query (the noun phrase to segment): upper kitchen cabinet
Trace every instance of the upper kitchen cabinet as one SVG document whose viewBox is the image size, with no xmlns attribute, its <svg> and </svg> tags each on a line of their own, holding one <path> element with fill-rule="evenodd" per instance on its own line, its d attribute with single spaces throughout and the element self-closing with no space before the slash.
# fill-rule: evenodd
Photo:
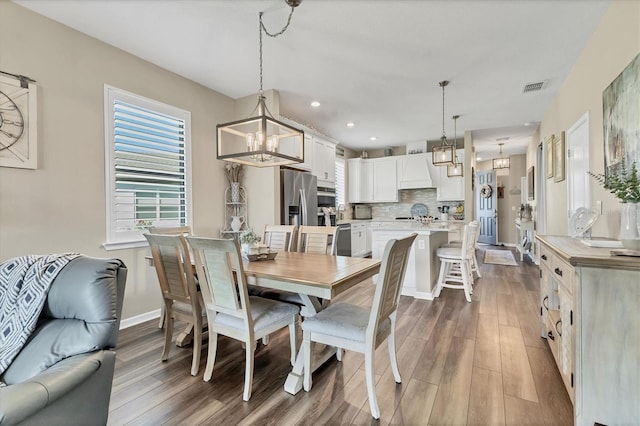
<svg viewBox="0 0 640 426">
<path fill-rule="evenodd" d="M 335 187 L 335 144 L 332 143 L 319 138 L 314 137 L 313 142 L 312 173 L 318 178 L 318 186 L 333 188 Z"/>
<path fill-rule="evenodd" d="M 397 185 L 398 189 L 417 189 L 434 187 L 429 169 L 430 159 L 431 155 L 427 153 L 419 154 L 405 155 L 397 157 L 397 172 L 398 180 Z"/>
<path fill-rule="evenodd" d="M 373 199 L 373 164 L 369 160 L 365 160 L 358 158 L 348 159 L 348 197 L 349 203 L 356 203 L 371 202 Z"/>
<path fill-rule="evenodd" d="M 348 195 L 350 203 L 378 202 L 397 202 L 398 198 L 396 168 L 396 160 L 392 157 L 385 157 L 376 159 L 366 160 L 357 158 L 348 160 L 349 191 Z"/>
<path fill-rule="evenodd" d="M 447 177 L 447 166 L 434 166 L 431 158 L 431 154 L 429 154 L 428 164 L 434 186 L 436 187 L 436 197 L 437 201 L 463 201 L 465 194 L 464 177 Z M 458 149 L 456 154 L 459 161 L 464 163 L 464 152 L 462 149 Z"/>
<path fill-rule="evenodd" d="M 370 160 L 373 164 L 373 202 L 398 202 L 397 169 L 396 159 L 393 157 L 384 157 Z"/>
</svg>

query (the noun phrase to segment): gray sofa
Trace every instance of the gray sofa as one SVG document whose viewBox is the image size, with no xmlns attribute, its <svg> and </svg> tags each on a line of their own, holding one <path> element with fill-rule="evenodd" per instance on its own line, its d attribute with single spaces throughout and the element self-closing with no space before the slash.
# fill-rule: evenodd
<svg viewBox="0 0 640 426">
<path fill-rule="evenodd" d="M 125 265 L 118 259 L 103 259 L 81 256 L 74 259 L 63 268 L 52 283 L 43 309 L 34 332 L 0 379 L 8 386 L 0 387 L 0 424 L 87 425 L 106 424 L 115 362 L 115 352 L 108 349 L 116 347 L 127 272 Z"/>
</svg>

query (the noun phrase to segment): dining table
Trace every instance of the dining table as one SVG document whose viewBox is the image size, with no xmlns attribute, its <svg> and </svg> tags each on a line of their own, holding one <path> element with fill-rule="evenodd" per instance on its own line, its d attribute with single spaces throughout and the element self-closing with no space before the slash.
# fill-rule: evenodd
<svg viewBox="0 0 640 426">
<path fill-rule="evenodd" d="M 380 259 L 361 258 L 296 252 L 279 252 L 274 260 L 244 261 L 243 268 L 248 284 L 295 293 L 299 294 L 304 305 L 300 313 L 304 316 L 312 316 L 327 306 L 328 301 L 366 279 L 379 273 L 381 263 Z M 292 370 L 285 381 L 284 390 L 291 394 L 295 394 L 302 389 L 304 363 L 302 351 L 298 350 L 296 361 Z M 315 354 L 313 366 L 314 370 L 328 360 L 336 352 L 335 348 L 326 347 L 319 353 Z"/>
<path fill-rule="evenodd" d="M 243 268 L 248 284 L 298 294 L 302 301 L 301 314 L 303 318 L 312 316 L 326 308 L 332 299 L 357 284 L 379 273 L 381 263 L 380 259 L 362 258 L 298 252 L 278 252 L 276 259 L 252 261 L 243 258 Z M 304 363 L 302 352 L 299 347 L 295 363 L 285 382 L 284 390 L 294 395 L 302 389 Z M 314 371 L 336 353 L 336 348 L 326 347 L 314 356 L 313 367 Z M 194 327 L 190 323 L 185 330 L 177 336 L 176 344 L 181 347 L 191 342 Z"/>
</svg>

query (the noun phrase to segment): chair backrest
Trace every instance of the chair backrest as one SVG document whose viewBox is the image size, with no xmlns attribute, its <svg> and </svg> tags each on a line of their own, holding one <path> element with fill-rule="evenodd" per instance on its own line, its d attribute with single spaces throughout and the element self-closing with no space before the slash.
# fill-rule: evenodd
<svg viewBox="0 0 640 426">
<path fill-rule="evenodd" d="M 335 246 L 335 236 L 337 227 L 317 226 L 303 226 L 305 225 L 299 227 L 297 252 L 328 254 L 333 252 L 328 248 Z"/>
<path fill-rule="evenodd" d="M 226 314 L 243 319 L 246 326 L 249 331 L 253 330 L 253 320 L 249 314 L 249 298 L 246 280 L 240 253 L 240 247 L 237 240 L 210 238 L 186 237 L 194 255 L 197 273 L 205 306 L 208 312 L 213 311 Z"/>
<path fill-rule="evenodd" d="M 479 224 L 477 221 L 473 221 L 463 227 L 463 235 L 461 247 L 461 255 L 463 259 L 470 259 L 474 254 L 475 247 L 475 243 L 477 240 L 477 236 L 479 233 Z"/>
<path fill-rule="evenodd" d="M 154 226 L 149 228 L 148 232 L 153 234 L 176 235 L 180 235 L 185 236 L 192 235 L 191 226 L 163 227 L 158 227 Z"/>
<path fill-rule="evenodd" d="M 149 243 L 155 267 L 163 297 L 191 304 L 195 312 L 199 311 L 198 295 L 195 280 L 191 259 L 185 238 L 181 235 L 143 234 Z"/>
<path fill-rule="evenodd" d="M 478 247 L 478 240 L 480 232 L 479 231 L 479 225 L 480 227 L 479 221 L 475 220 L 474 220 L 470 222 L 469 221 L 469 225 L 472 225 L 476 227 L 476 231 L 474 235 L 473 247 L 477 249 Z"/>
<path fill-rule="evenodd" d="M 371 312 L 366 334 L 367 339 L 376 339 L 378 332 L 378 326 L 392 314 L 397 310 L 399 299 L 412 244 L 418 235 L 414 233 L 407 237 L 400 239 L 393 239 L 388 241 L 386 245 L 381 263 L 381 267 L 374 295 Z"/>
<path fill-rule="evenodd" d="M 295 238 L 295 234 L 297 226 L 295 225 L 265 225 L 262 240 L 272 251 L 291 251 L 293 247 L 293 243 Z"/>
</svg>

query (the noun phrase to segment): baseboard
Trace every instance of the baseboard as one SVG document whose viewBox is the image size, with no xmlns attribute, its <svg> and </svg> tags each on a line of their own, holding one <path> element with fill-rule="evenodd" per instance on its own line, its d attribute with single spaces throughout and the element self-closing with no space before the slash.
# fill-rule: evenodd
<svg viewBox="0 0 640 426">
<path fill-rule="evenodd" d="M 414 298 L 418 299 L 427 300 L 434 300 L 434 297 L 432 293 L 430 292 L 422 292 L 416 291 L 414 294 Z"/>
<path fill-rule="evenodd" d="M 125 329 L 135 325 L 140 324 L 147 321 L 160 318 L 161 309 L 157 309 L 152 311 L 121 320 L 120 325 L 120 330 Z"/>
</svg>

